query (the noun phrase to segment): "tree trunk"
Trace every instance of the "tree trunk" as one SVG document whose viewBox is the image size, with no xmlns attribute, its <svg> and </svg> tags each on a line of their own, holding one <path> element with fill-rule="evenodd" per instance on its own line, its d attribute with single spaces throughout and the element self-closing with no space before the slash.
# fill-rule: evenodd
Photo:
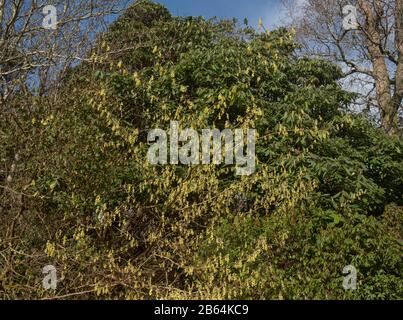
<svg viewBox="0 0 403 320">
<path fill-rule="evenodd" d="M 364 27 L 368 38 L 368 49 L 373 65 L 373 75 L 376 87 L 376 95 L 380 110 L 381 121 L 381 125 L 385 132 L 390 135 L 395 135 L 398 131 L 398 110 L 402 101 L 403 79 L 403 51 L 401 38 L 402 34 L 402 12 L 403 14 L 402 6 L 403 0 L 396 0 L 396 12 L 395 16 L 396 24 L 396 32 L 395 39 L 399 53 L 398 63 L 396 71 L 395 84 L 395 89 L 392 96 L 392 87 L 387 66 L 385 61 L 385 57 L 381 49 L 381 37 L 378 24 L 380 17 L 372 9 L 367 0 L 361 0 L 359 3 L 365 15 L 366 23 Z M 381 5 L 380 0 L 376 0 L 375 3 L 380 9 Z"/>
<path fill-rule="evenodd" d="M 398 117 L 398 112 L 402 105 L 403 93 L 403 0 L 396 0 L 396 12 L 395 16 L 396 26 L 396 30 L 395 37 L 396 47 L 398 51 L 398 57 L 397 61 L 398 61 L 396 72 L 395 81 L 395 93 L 393 99 L 396 121 L 396 127 L 397 129 Z"/>
</svg>

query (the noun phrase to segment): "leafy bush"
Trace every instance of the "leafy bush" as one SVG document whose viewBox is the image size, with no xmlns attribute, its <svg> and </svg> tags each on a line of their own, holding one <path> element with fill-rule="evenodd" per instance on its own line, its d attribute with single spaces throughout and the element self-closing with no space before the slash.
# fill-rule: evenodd
<svg viewBox="0 0 403 320">
<path fill-rule="evenodd" d="M 100 36 L 98 49 L 91 53 L 95 63 L 84 63 L 71 70 L 60 95 L 43 98 L 23 96 L 30 108 L 21 108 L 18 125 L 10 118 L 0 124 L 2 166 L 9 167 L 15 150 L 19 149 L 18 172 L 0 196 L 2 207 L 1 227 L 2 273 L 0 284 L 4 298 L 38 298 L 48 296 L 79 298 L 144 298 L 345 299 L 401 299 L 402 183 L 402 139 L 385 136 L 363 117 L 350 115 L 345 110 L 354 97 L 339 86 L 340 70 L 327 62 L 296 58 L 292 31 L 284 29 L 263 33 L 237 26 L 234 21 L 206 21 L 201 18 L 174 18 L 161 6 L 144 0 L 142 5 L 134 7 L 114 23 L 107 34 Z M 185 166 L 179 165 L 151 166 L 146 162 L 147 130 L 158 127 L 167 129 L 171 120 L 177 120 L 183 128 L 257 128 L 257 171 L 251 176 L 237 177 L 232 166 Z M 55 264 L 59 273 L 60 282 L 55 293 L 45 292 L 41 286 L 41 268 L 47 264 Z M 358 291 L 345 291 L 342 286 L 342 268 L 350 263 L 358 269 Z"/>
</svg>

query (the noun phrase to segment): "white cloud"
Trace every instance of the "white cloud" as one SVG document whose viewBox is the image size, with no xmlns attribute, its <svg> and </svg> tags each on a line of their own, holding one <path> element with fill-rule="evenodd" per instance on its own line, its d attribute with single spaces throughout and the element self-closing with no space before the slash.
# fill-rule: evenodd
<svg viewBox="0 0 403 320">
<path fill-rule="evenodd" d="M 264 23 L 269 25 L 270 28 L 273 28 L 286 25 L 290 23 L 290 17 L 294 17 L 299 15 L 301 13 L 303 5 L 308 1 L 306 0 L 282 0 L 276 5 L 272 5 L 266 9 L 266 15 L 264 21 Z"/>
</svg>

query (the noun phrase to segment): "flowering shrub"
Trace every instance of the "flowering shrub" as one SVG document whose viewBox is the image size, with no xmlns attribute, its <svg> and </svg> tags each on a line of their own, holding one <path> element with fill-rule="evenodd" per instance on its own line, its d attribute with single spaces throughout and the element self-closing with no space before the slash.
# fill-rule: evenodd
<svg viewBox="0 0 403 320">
<path fill-rule="evenodd" d="M 354 97 L 339 86 L 340 69 L 326 62 L 296 57 L 292 31 L 283 29 L 262 33 L 239 27 L 233 21 L 206 21 L 201 18 L 173 18 L 162 6 L 146 1 L 130 10 L 111 26 L 110 32 L 99 37 L 97 50 L 90 54 L 92 62 L 84 63 L 71 70 L 60 94 L 40 99 L 26 95 L 16 102 L 22 111 L 18 125 L 10 119 L 0 125 L 2 148 L 0 152 L 1 166 L 10 166 L 13 150 L 19 149 L 20 157 L 14 177 L 1 191 L 1 265 L 0 292 L 6 298 L 41 298 L 45 297 L 147 299 L 151 298 L 188 299 L 297 299 L 312 298 L 335 299 L 356 298 L 360 299 L 401 298 L 401 261 L 403 168 L 402 163 L 403 143 L 401 139 L 386 136 L 363 117 L 350 115 L 345 110 Z M 206 128 L 256 128 L 256 172 L 248 176 L 237 176 L 233 165 L 150 165 L 147 161 L 147 131 L 156 128 L 168 129 L 171 121 L 177 121 L 181 127 L 199 130 Z M 51 263 L 57 268 L 59 281 L 56 291 L 45 291 L 40 284 L 42 267 Z M 343 267 L 351 264 L 358 269 L 358 288 L 354 292 L 342 289 Z"/>
</svg>

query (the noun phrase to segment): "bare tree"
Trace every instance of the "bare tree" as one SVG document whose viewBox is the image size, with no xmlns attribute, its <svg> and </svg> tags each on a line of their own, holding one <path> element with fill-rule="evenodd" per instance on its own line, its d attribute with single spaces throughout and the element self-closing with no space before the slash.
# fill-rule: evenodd
<svg viewBox="0 0 403 320">
<path fill-rule="evenodd" d="M 12 249 L 17 246 L 18 240 L 15 235 L 17 228 L 22 219 L 26 203 L 32 195 L 25 194 L 22 186 L 30 184 L 31 177 L 21 174 L 24 170 L 23 154 L 30 142 L 29 134 L 25 134 L 21 119 L 27 114 L 36 113 L 31 107 L 37 96 L 47 95 L 57 100 L 58 90 L 71 67 L 83 61 L 92 62 L 91 54 L 93 47 L 97 46 L 98 35 L 102 33 L 115 16 L 125 9 L 131 0 L 120 0 L 0 0 L 0 158 L 2 166 L 0 170 L 0 214 L 4 216 L 0 247 L 8 248 L 0 253 L 5 262 L 0 277 L 7 277 L 12 270 L 15 253 Z M 16 137 L 26 136 L 26 139 L 4 140 L 2 139 L 15 130 L 20 130 L 22 134 L 17 133 Z"/>
<path fill-rule="evenodd" d="M 402 108 L 403 88 L 403 0 L 289 0 L 284 3 L 294 14 L 290 16 L 297 32 L 297 36 L 303 46 L 303 52 L 313 56 L 328 59 L 340 64 L 345 75 L 345 81 L 349 84 L 351 89 L 361 94 L 360 103 L 365 104 L 366 109 L 376 108 L 379 112 L 380 123 L 382 128 L 389 134 L 395 134 L 398 130 L 398 118 Z M 299 3 L 299 14 L 295 14 L 296 8 Z"/>
<path fill-rule="evenodd" d="M 53 86 L 57 86 L 69 67 L 86 58 L 97 34 L 104 30 L 113 17 L 127 7 L 129 0 L 18 0 L 0 0 L 0 112 L 4 111 L 10 100 L 19 92 L 28 90 L 31 94 L 42 95 Z"/>
</svg>

